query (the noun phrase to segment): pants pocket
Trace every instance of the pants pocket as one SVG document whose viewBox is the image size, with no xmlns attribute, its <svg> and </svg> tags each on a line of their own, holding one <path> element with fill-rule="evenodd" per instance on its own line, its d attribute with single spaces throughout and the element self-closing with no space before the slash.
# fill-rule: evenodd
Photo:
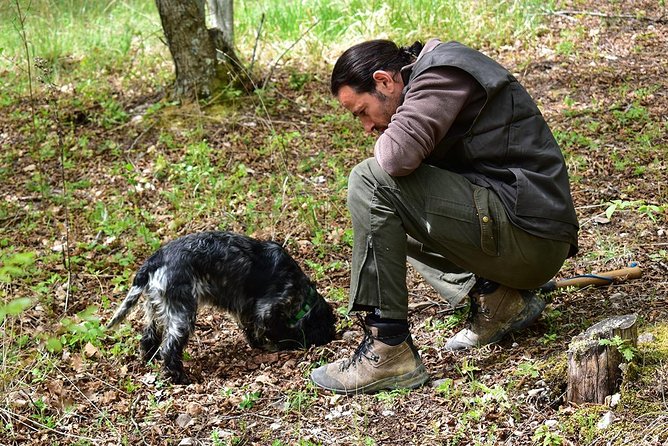
<svg viewBox="0 0 668 446">
<path fill-rule="evenodd" d="M 476 186 L 473 190 L 473 200 L 468 202 L 458 201 L 432 196 L 427 197 L 426 206 L 427 231 L 430 237 L 452 250 L 456 250 L 458 246 L 474 247 L 479 249 L 485 254 L 491 256 L 498 256 L 498 230 L 497 225 L 489 206 L 489 190 Z"/>
</svg>

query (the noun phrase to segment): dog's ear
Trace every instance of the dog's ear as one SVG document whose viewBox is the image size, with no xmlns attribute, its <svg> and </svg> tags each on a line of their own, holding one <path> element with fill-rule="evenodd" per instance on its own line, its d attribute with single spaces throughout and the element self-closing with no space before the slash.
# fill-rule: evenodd
<svg viewBox="0 0 668 446">
<path fill-rule="evenodd" d="M 255 310 L 255 320 L 253 329 L 265 344 L 263 348 L 276 349 L 292 349 L 301 347 L 304 343 L 304 336 L 300 320 L 302 317 L 299 312 L 304 312 L 303 305 L 305 301 L 303 297 L 292 288 L 291 292 L 282 293 L 280 297 L 276 296 L 270 300 L 265 300 L 257 304 Z"/>
<path fill-rule="evenodd" d="M 330 304 L 325 301 L 321 296 L 312 310 L 303 320 L 302 327 L 306 335 L 307 344 L 317 346 L 326 344 L 330 342 L 335 338 L 336 334 L 335 326 L 336 322 L 336 317 Z"/>
<path fill-rule="evenodd" d="M 285 303 L 278 298 L 273 300 L 264 300 L 256 304 L 252 317 L 252 322 L 243 323 L 244 330 L 248 341 L 251 346 L 265 349 L 266 350 L 275 350 L 282 347 L 278 346 L 279 340 L 286 336 L 287 327 L 285 322 L 287 319 L 285 311 Z"/>
<path fill-rule="evenodd" d="M 298 344 L 292 348 L 306 348 L 313 345 L 323 345 L 328 343 L 334 339 L 336 318 L 331 307 L 319 293 L 315 292 L 315 294 L 307 307 L 308 309 L 291 327 L 294 341 Z"/>
</svg>

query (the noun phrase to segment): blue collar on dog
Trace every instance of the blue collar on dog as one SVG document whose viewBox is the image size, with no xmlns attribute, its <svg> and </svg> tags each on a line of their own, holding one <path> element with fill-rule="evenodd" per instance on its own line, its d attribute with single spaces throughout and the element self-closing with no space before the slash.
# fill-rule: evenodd
<svg viewBox="0 0 668 446">
<path fill-rule="evenodd" d="M 305 298 L 300 309 L 290 321 L 292 325 L 295 325 L 308 314 L 315 304 L 317 300 L 317 293 L 315 288 L 310 288 L 308 293 Z"/>
</svg>

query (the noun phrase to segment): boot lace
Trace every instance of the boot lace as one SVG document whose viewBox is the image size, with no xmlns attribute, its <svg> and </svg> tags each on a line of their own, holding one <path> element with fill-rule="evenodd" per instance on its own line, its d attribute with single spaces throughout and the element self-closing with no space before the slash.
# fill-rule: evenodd
<svg viewBox="0 0 668 446">
<path fill-rule="evenodd" d="M 356 367 L 357 364 L 361 362 L 363 358 L 374 362 L 379 359 L 378 355 L 374 354 L 371 348 L 374 342 L 374 338 L 371 332 L 367 327 L 363 320 L 362 316 L 358 313 L 357 316 L 357 325 L 361 326 L 364 332 L 364 336 L 360 344 L 350 358 L 341 362 L 340 369 L 342 372 L 348 369 L 352 366 Z"/>
</svg>

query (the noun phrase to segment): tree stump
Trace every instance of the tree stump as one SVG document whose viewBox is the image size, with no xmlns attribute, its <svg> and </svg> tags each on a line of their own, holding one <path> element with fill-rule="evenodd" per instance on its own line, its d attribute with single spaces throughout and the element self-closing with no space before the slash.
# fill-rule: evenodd
<svg viewBox="0 0 668 446">
<path fill-rule="evenodd" d="M 624 341 L 624 346 L 637 347 L 637 314 L 628 315 L 611 317 L 592 326 L 583 333 L 574 337 L 569 346 L 568 355 L 568 374 L 567 401 L 575 403 L 594 403 L 603 404 L 607 396 L 615 393 L 619 390 L 622 379 L 622 370 L 620 366 L 625 359 L 615 343 L 601 343 L 600 340 L 612 340 L 617 336 Z"/>
</svg>

